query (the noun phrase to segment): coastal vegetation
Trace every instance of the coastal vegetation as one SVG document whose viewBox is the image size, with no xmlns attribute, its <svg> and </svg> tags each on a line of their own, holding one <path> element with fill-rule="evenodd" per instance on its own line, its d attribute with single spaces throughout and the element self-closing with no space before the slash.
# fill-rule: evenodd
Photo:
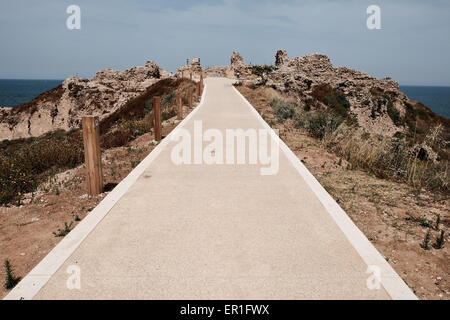
<svg viewBox="0 0 450 320">
<path fill-rule="evenodd" d="M 256 87 L 250 90 L 258 90 L 263 93 L 271 91 L 268 96 L 270 108 L 278 123 L 286 128 L 294 128 L 318 140 L 329 151 L 344 159 L 354 168 L 358 168 L 380 178 L 404 182 L 419 189 L 423 188 L 448 194 L 450 185 L 450 159 L 449 130 L 448 123 L 442 118 L 434 116 L 422 104 L 411 102 L 406 103 L 406 114 L 402 118 L 399 112 L 392 104 L 387 97 L 378 97 L 378 101 L 387 105 L 387 112 L 394 123 L 402 124 L 405 129 L 391 136 L 378 134 L 362 129 L 350 110 L 350 106 L 346 97 L 343 93 L 325 84 L 312 89 L 313 99 L 310 104 L 300 105 L 271 88 Z M 321 102 L 325 106 L 317 108 L 317 101 Z"/>
<path fill-rule="evenodd" d="M 9 290 L 15 287 L 16 285 L 20 280 L 20 278 L 16 277 L 14 274 L 13 268 L 10 262 L 7 258 L 4 263 L 5 272 L 6 276 L 5 278 L 4 287 L 5 289 Z"/>
</svg>

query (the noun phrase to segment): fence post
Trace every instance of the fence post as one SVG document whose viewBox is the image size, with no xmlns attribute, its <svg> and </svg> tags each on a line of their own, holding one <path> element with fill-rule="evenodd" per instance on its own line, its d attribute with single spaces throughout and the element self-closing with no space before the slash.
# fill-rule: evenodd
<svg viewBox="0 0 450 320">
<path fill-rule="evenodd" d="M 201 90 L 200 94 L 202 94 L 204 86 L 203 83 L 203 71 L 200 76 L 200 86 Z"/>
<path fill-rule="evenodd" d="M 95 196 L 99 194 L 103 191 L 103 179 L 102 172 L 101 153 L 99 140 L 100 136 L 99 117 L 88 116 L 82 118 L 82 127 L 83 135 L 84 151 L 86 170 L 86 179 L 88 195 L 91 196 Z"/>
<path fill-rule="evenodd" d="M 161 140 L 161 116 L 160 101 L 160 97 L 157 97 L 157 96 L 153 98 L 153 102 L 154 120 L 154 134 L 156 142 Z"/>
<path fill-rule="evenodd" d="M 188 105 L 191 110 L 193 107 L 193 100 L 192 102 L 193 96 L 193 91 L 192 87 L 189 87 L 188 90 Z"/>
<path fill-rule="evenodd" d="M 198 82 L 197 83 L 197 96 L 200 101 L 201 98 L 201 85 L 200 81 Z"/>
<path fill-rule="evenodd" d="M 183 116 L 182 113 L 182 100 L 181 93 L 179 92 L 176 93 L 176 98 L 178 109 L 177 116 L 177 120 L 182 120 Z"/>
</svg>

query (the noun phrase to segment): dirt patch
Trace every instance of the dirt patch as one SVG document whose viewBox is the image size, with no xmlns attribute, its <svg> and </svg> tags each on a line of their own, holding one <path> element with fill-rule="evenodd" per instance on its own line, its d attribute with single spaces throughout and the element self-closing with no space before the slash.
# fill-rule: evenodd
<svg viewBox="0 0 450 320">
<path fill-rule="evenodd" d="M 449 210 L 450 204 L 449 197 L 427 191 L 423 189 L 418 190 L 406 184 L 381 179 L 361 170 L 357 170 L 345 160 L 327 151 L 319 140 L 307 136 L 305 132 L 295 129 L 290 119 L 280 124 L 268 103 L 276 96 L 273 89 L 263 88 L 251 89 L 241 85 L 238 89 L 272 127 L 280 130 L 280 136 L 284 141 L 347 213 L 354 222 L 420 299 L 450 299 L 450 272 L 448 235 L 450 216 Z M 440 214 L 441 223 L 439 229 L 445 231 L 447 241 L 442 249 L 436 249 L 431 247 L 441 231 L 435 230 L 436 219 Z M 421 246 L 428 230 L 431 235 L 430 250 L 424 250 Z"/>
</svg>

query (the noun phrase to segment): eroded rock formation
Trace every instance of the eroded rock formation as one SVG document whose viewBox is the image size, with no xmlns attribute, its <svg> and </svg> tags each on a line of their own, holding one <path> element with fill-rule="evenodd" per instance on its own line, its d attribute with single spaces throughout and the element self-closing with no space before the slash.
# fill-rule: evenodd
<svg viewBox="0 0 450 320">
<path fill-rule="evenodd" d="M 68 78 L 58 87 L 42 94 L 31 101 L 9 109 L 4 108 L 0 110 L 0 139 L 11 139 L 24 138 L 41 135 L 45 133 L 59 129 L 68 130 L 79 127 L 82 115 L 95 115 L 101 118 L 115 111 L 128 101 L 141 93 L 154 83 L 169 76 L 168 72 L 161 69 L 153 62 L 148 62 L 143 66 L 135 67 L 122 72 L 110 69 L 99 71 L 91 80 L 74 77 Z"/>
<path fill-rule="evenodd" d="M 333 67 L 330 60 L 327 56 L 319 54 L 309 54 L 305 56 L 289 59 L 285 51 L 278 51 L 276 57 L 276 68 L 269 73 L 266 85 L 271 86 L 298 99 L 300 104 L 306 105 L 311 103 L 311 97 L 315 97 L 314 89 L 325 84 L 338 92 L 342 92 L 350 105 L 350 112 L 356 116 L 360 126 L 375 133 L 390 135 L 403 130 L 402 126 L 397 126 L 392 118 L 396 112 L 401 116 L 405 114 L 405 103 L 408 99 L 399 89 L 398 83 L 389 78 L 378 79 L 366 73 L 343 67 Z"/>
<path fill-rule="evenodd" d="M 322 87 L 335 93 L 343 94 L 348 101 L 350 113 L 355 116 L 360 126 L 372 132 L 387 135 L 392 135 L 396 132 L 405 130 L 399 123 L 395 123 L 395 116 L 401 117 L 405 116 L 405 103 L 409 100 L 399 89 L 398 83 L 390 78 L 378 79 L 366 73 L 343 67 L 334 67 L 327 56 L 318 53 L 290 59 L 285 49 L 276 52 L 274 67 L 263 66 L 257 67 L 245 64 L 243 59 L 239 53 L 234 52 L 231 58 L 231 63 L 229 67 L 221 67 L 222 76 L 226 76 L 226 70 L 230 70 L 234 73 L 232 78 L 240 80 L 245 83 L 262 84 L 272 87 L 296 99 L 300 105 L 316 108 L 325 107 L 323 101 L 318 101 L 316 92 Z"/>
<path fill-rule="evenodd" d="M 176 75 L 178 77 L 190 78 L 190 77 L 192 73 L 192 79 L 197 80 L 200 78 L 200 75 L 204 74 L 204 69 L 201 65 L 200 60 L 201 59 L 197 57 L 195 58 L 194 58 L 185 66 L 180 67 L 177 72 Z"/>
</svg>

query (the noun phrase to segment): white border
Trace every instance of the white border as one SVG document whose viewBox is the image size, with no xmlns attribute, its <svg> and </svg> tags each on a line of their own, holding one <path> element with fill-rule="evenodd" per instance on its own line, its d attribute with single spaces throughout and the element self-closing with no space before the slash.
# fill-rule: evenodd
<svg viewBox="0 0 450 320">
<path fill-rule="evenodd" d="M 358 253 L 368 266 L 373 265 L 378 266 L 381 270 L 381 283 L 392 299 L 397 300 L 418 300 L 417 296 L 411 290 L 384 258 L 353 222 L 345 212 L 309 171 L 292 151 L 277 135 L 245 97 L 233 86 L 237 94 L 241 97 L 256 116 L 264 127 L 271 132 L 272 138 L 279 142 L 280 147 L 289 160 L 315 194 L 319 200 L 347 238 L 352 246 L 356 249 Z"/>
<path fill-rule="evenodd" d="M 205 85 L 199 105 L 190 112 L 187 117 L 180 122 L 177 127 L 172 130 L 135 169 L 130 172 L 127 177 L 120 182 L 75 228 L 48 253 L 46 257 L 26 275 L 8 295 L 4 297 L 4 300 L 31 300 L 58 270 L 63 264 L 73 253 L 120 199 L 138 179 L 145 170 L 157 157 L 165 146 L 171 141 L 170 136 L 185 125 L 189 120 L 204 104 L 207 86 Z"/>
</svg>

